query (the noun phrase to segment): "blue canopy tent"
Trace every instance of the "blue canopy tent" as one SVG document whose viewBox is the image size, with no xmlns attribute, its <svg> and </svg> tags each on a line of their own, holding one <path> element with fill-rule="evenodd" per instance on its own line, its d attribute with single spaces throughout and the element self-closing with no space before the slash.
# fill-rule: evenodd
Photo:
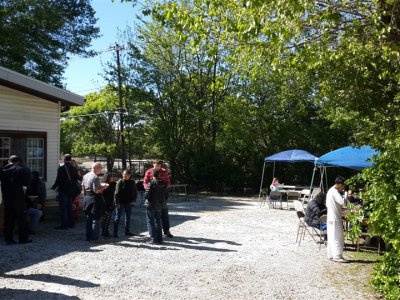
<svg viewBox="0 0 400 300">
<path fill-rule="evenodd" d="M 299 150 L 295 149 L 293 150 L 288 150 L 281 152 L 278 153 L 268 157 L 265 157 L 264 162 L 261 181 L 260 188 L 259 199 L 261 195 L 261 194 L 264 177 L 265 167 L 266 163 L 270 162 L 274 162 L 273 169 L 273 174 L 272 178 L 274 178 L 275 174 L 275 163 L 278 162 L 287 162 L 291 163 L 298 162 L 314 162 L 317 157 L 304 150 Z"/>
<path fill-rule="evenodd" d="M 320 187 L 323 187 L 323 179 L 326 174 L 326 167 L 343 167 L 352 169 L 356 170 L 360 170 L 364 169 L 373 165 L 373 162 L 371 160 L 374 155 L 379 155 L 381 152 L 376 151 L 370 146 L 364 146 L 359 148 L 350 146 L 346 146 L 327 153 L 315 160 L 315 166 L 312 178 L 311 187 L 313 184 L 315 172 L 319 166 L 321 173 L 321 178 Z"/>
</svg>

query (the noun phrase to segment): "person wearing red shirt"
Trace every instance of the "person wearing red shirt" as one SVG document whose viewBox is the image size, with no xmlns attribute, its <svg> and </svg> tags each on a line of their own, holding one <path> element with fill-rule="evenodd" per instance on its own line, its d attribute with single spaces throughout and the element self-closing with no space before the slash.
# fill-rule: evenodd
<svg viewBox="0 0 400 300">
<path fill-rule="evenodd" d="M 151 180 L 153 180 L 153 169 L 155 169 L 159 170 L 159 178 L 157 179 L 164 181 L 166 186 L 167 191 L 170 185 L 170 178 L 168 172 L 163 166 L 163 161 L 159 160 L 153 162 L 153 168 L 148 169 L 145 174 L 143 182 L 144 187 L 147 191 L 148 185 Z M 161 211 L 161 218 L 163 230 L 164 235 L 171 238 L 174 236 L 170 233 L 170 231 L 169 212 L 168 211 L 167 201 L 165 201 L 165 203 Z"/>
</svg>

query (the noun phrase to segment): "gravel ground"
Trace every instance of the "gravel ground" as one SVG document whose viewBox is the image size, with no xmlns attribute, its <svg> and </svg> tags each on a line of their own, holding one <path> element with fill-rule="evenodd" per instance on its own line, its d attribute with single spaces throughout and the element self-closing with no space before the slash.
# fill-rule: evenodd
<svg viewBox="0 0 400 300">
<path fill-rule="evenodd" d="M 170 206 L 171 231 L 176 237 L 165 240 L 164 245 L 152 245 L 147 243 L 147 231 L 145 225 L 145 209 L 134 208 L 131 230 L 139 235 L 129 238 L 109 239 L 102 244 L 96 245 L 84 241 L 84 222 L 80 220 L 75 229 L 60 231 L 52 229 L 56 224 L 49 220 L 41 224 L 32 244 L 7 246 L 1 241 L 0 248 L 0 299 L 337 299 L 377 299 L 368 286 L 369 274 L 372 267 L 370 261 L 358 259 L 349 264 L 341 264 L 327 261 L 325 246 L 320 249 L 307 235 L 300 247 L 295 243 L 297 224 L 295 211 L 260 208 L 256 200 L 249 198 L 220 197 L 216 198 L 203 198 L 191 202 L 171 201 Z"/>
</svg>

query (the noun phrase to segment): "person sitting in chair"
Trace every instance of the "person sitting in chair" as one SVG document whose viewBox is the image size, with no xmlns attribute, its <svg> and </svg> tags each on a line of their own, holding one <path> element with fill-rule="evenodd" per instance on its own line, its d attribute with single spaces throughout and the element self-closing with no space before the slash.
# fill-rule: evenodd
<svg viewBox="0 0 400 300">
<path fill-rule="evenodd" d="M 305 214 L 305 218 L 304 219 L 306 223 L 310 226 L 320 229 L 320 217 L 323 215 L 327 214 L 326 199 L 326 194 L 321 192 L 317 194 L 315 198 L 308 203 Z M 326 230 L 326 224 L 322 224 L 321 228 L 322 230 Z"/>
<path fill-rule="evenodd" d="M 278 191 L 282 189 L 281 186 L 280 182 L 279 184 L 279 179 L 276 177 L 274 177 L 272 182 L 270 186 L 270 190 L 273 191 Z"/>
</svg>

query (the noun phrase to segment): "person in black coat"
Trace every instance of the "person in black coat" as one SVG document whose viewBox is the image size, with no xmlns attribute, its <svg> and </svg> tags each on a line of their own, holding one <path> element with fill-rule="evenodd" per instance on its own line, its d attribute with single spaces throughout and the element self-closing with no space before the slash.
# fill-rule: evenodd
<svg viewBox="0 0 400 300">
<path fill-rule="evenodd" d="M 32 241 L 28 239 L 28 232 L 25 195 L 23 187 L 29 185 L 31 177 L 31 173 L 29 169 L 23 166 L 20 158 L 13 154 L 9 159 L 8 163 L 2 170 L 0 174 L 2 196 L 4 203 L 4 236 L 6 244 L 10 245 L 17 243 L 13 238 L 15 222 L 17 221 L 18 225 L 18 235 L 19 243 L 27 243 Z"/>
<path fill-rule="evenodd" d="M 149 183 L 145 192 L 145 202 L 144 206 L 147 208 L 146 213 L 146 218 L 148 230 L 150 238 L 150 243 L 158 244 L 162 244 L 162 232 L 161 211 L 165 204 L 166 200 L 166 185 L 165 181 L 159 179 L 160 170 L 156 169 L 153 169 L 153 179 Z"/>
<path fill-rule="evenodd" d="M 108 188 L 103 192 L 103 196 L 105 203 L 105 213 L 103 218 L 102 227 L 102 236 L 107 237 L 111 236 L 110 235 L 109 231 L 109 227 L 114 209 L 115 208 L 114 201 L 114 195 L 116 187 L 116 183 L 114 174 L 106 172 L 103 177 L 101 181 L 104 183 L 108 184 Z"/>
<path fill-rule="evenodd" d="M 315 198 L 308 203 L 305 214 L 305 222 L 310 226 L 312 226 L 319 229 L 320 227 L 320 218 L 321 216 L 326 214 L 327 213 L 326 200 L 326 194 L 324 193 L 318 193 Z"/>
</svg>

